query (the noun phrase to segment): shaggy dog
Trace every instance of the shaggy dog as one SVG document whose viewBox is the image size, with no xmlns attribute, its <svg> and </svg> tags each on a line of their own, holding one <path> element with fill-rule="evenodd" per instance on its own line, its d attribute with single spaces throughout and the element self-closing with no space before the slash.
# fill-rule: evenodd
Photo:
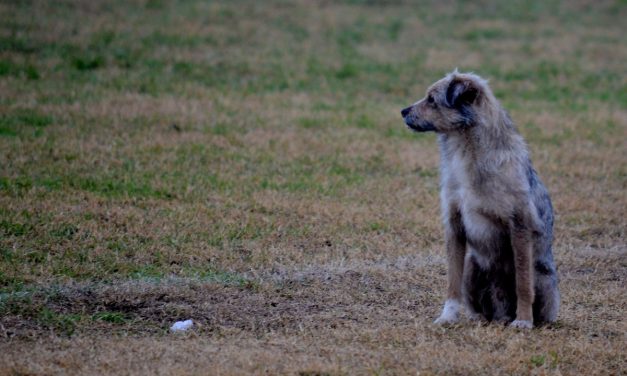
<svg viewBox="0 0 627 376">
<path fill-rule="evenodd" d="M 461 74 L 456 70 L 434 84 L 427 90 L 426 97 L 401 111 L 407 127 L 417 132 L 433 131 L 437 134 L 440 152 L 441 202 L 448 262 L 448 287 L 447 298 L 440 316 L 435 322 L 441 325 L 458 322 L 460 309 L 464 305 L 470 318 L 504 322 L 518 328 L 532 328 L 534 323 L 555 322 L 559 306 L 558 280 L 552 253 L 553 210 L 549 194 L 532 166 L 526 145 L 509 116 L 494 96 L 485 80 L 474 74 Z"/>
</svg>

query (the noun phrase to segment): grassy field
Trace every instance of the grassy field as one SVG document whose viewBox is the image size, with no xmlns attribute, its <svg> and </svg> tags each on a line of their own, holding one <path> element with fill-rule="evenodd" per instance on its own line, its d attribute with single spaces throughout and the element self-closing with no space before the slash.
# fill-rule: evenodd
<svg viewBox="0 0 627 376">
<path fill-rule="evenodd" d="M 108 373 L 113 374 L 235 374 L 248 373 L 316 375 L 357 374 L 625 374 L 627 370 L 627 233 L 627 54 L 625 1 L 391 2 L 365 1 L 32 1 L 0 1 L 0 374 Z M 434 135 L 409 133 L 398 111 L 422 96 L 426 87 L 456 67 L 485 76 L 529 143 L 534 164 L 551 192 L 556 210 L 555 254 L 561 279 L 562 307 L 557 324 L 524 332 L 497 325 L 482 326 L 468 322 L 448 329 L 432 325 L 444 298 L 446 274 L 438 198 L 438 154 Z M 197 323 L 191 332 L 176 336 L 168 332 L 169 324 L 189 317 Z"/>
</svg>

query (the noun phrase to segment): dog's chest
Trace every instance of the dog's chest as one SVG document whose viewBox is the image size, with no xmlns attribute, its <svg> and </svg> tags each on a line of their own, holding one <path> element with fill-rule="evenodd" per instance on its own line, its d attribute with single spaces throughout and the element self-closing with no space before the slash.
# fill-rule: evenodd
<svg viewBox="0 0 627 376">
<path fill-rule="evenodd" d="M 468 166 L 463 159 L 459 159 L 454 157 L 451 162 L 448 179 L 449 181 L 449 198 L 456 202 L 460 210 L 463 223 L 467 238 L 474 243 L 483 243 L 490 242 L 505 231 L 505 222 L 501 219 L 499 214 L 503 211 L 503 203 L 496 197 L 490 195 L 482 186 L 478 186 L 476 180 L 476 176 L 473 175 L 472 166 Z"/>
<path fill-rule="evenodd" d="M 468 205 L 462 205 L 461 209 L 462 213 L 462 219 L 467 238 L 476 243 L 484 243 L 492 239 L 497 234 L 501 233 L 503 225 L 494 217 L 487 215 L 482 211 Z"/>
</svg>

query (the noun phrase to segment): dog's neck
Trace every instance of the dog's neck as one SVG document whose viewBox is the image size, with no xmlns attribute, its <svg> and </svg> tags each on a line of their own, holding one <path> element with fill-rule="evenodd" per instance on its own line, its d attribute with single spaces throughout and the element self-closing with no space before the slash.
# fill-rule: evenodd
<svg viewBox="0 0 627 376">
<path fill-rule="evenodd" d="M 499 108 L 485 117 L 477 117 L 473 125 L 458 131 L 439 134 L 438 138 L 443 161 L 449 159 L 459 152 L 465 160 L 478 167 L 493 168 L 502 163 L 504 156 L 526 156 L 527 152 L 525 144 L 505 110 Z"/>
</svg>

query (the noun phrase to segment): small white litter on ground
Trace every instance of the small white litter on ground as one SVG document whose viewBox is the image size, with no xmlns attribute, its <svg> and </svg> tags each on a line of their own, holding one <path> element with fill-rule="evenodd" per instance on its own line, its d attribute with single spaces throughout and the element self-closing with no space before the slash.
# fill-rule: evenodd
<svg viewBox="0 0 627 376">
<path fill-rule="evenodd" d="M 189 320 L 175 322 L 171 327 L 170 329 L 172 332 L 176 332 L 185 331 L 192 327 L 193 326 L 193 322 L 190 318 Z"/>
</svg>

